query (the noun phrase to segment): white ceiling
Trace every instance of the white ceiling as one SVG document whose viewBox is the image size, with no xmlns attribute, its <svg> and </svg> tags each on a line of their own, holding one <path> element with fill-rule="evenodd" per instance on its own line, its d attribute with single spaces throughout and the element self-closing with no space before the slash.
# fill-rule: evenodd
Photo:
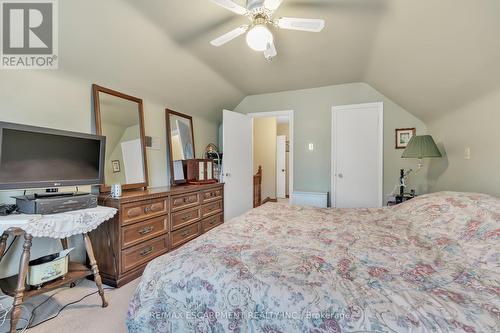
<svg viewBox="0 0 500 333">
<path fill-rule="evenodd" d="M 316 34 L 292 31 L 274 31 L 279 55 L 273 62 L 264 61 L 262 54 L 249 50 L 243 37 L 219 48 L 212 47 L 208 41 L 248 21 L 215 5 L 210 0 L 156 0 L 140 1 L 134 0 L 84 1 L 70 0 L 63 3 L 63 23 L 66 40 L 61 58 L 65 68 L 104 78 L 103 73 L 112 72 L 121 79 L 130 94 L 141 91 L 154 95 L 158 101 L 186 113 L 218 113 L 223 108 L 232 108 L 247 95 L 354 82 L 366 82 L 424 121 L 444 113 L 500 87 L 500 0 L 286 0 L 276 15 L 327 19 L 324 32 Z M 79 51 L 86 48 L 98 50 L 97 54 L 81 56 Z M 83 22 L 91 22 L 87 30 L 82 28 Z M 89 73 L 89 66 L 96 69 Z"/>
</svg>

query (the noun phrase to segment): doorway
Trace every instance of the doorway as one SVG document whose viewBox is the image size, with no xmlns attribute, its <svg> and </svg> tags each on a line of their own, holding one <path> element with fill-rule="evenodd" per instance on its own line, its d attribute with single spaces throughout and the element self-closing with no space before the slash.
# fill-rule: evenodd
<svg viewBox="0 0 500 333">
<path fill-rule="evenodd" d="M 381 207 L 383 198 L 383 103 L 368 103 L 333 107 L 332 114 L 332 207 L 341 208 L 354 208 Z"/>
<path fill-rule="evenodd" d="M 280 111 L 276 112 L 265 112 L 248 114 L 253 120 L 253 164 L 254 174 L 261 166 L 262 172 L 262 183 L 261 187 L 262 203 L 270 201 L 288 202 L 288 200 L 293 188 L 293 111 Z"/>
<path fill-rule="evenodd" d="M 253 130 L 254 120 L 269 117 L 284 117 L 288 120 L 289 148 L 288 156 L 289 162 L 287 171 L 288 187 L 289 194 L 293 197 L 293 158 L 294 136 L 294 116 L 293 111 L 261 112 L 261 113 L 244 114 L 227 110 L 223 110 L 222 145 L 224 150 L 223 175 L 223 180 L 225 184 L 224 206 L 225 220 L 238 216 L 252 209 L 254 201 L 253 198 L 254 188 L 252 179 L 258 170 L 253 167 L 254 158 L 253 143 L 254 145 Z M 276 144 L 276 136 L 270 140 Z M 272 172 L 276 172 L 275 166 Z M 262 174 L 265 176 L 265 169 Z M 276 187 L 276 183 L 272 186 Z"/>
</svg>

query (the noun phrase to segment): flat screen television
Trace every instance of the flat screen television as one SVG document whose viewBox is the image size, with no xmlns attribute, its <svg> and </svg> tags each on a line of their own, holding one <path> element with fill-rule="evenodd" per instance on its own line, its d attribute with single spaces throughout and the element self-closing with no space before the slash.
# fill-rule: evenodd
<svg viewBox="0 0 500 333">
<path fill-rule="evenodd" d="M 0 190 L 36 188 L 51 188 L 64 186 L 95 185 L 103 183 L 104 173 L 105 137 L 87 134 L 31 126 L 2 122 L 0 122 Z"/>
</svg>

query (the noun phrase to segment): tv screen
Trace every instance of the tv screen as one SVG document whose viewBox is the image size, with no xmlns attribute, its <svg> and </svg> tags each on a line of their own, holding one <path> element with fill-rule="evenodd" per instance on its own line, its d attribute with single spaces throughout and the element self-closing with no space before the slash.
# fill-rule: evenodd
<svg viewBox="0 0 500 333">
<path fill-rule="evenodd" d="M 103 180 L 102 164 L 105 144 L 105 138 L 100 136 L 47 129 L 14 124 L 0 123 L 0 189 L 16 189 L 101 184 Z"/>
</svg>

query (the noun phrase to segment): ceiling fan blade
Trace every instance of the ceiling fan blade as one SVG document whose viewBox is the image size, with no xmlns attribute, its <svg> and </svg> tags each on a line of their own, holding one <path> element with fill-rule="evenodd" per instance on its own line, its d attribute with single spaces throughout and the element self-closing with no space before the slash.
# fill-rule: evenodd
<svg viewBox="0 0 500 333">
<path fill-rule="evenodd" d="M 322 31 L 325 26 L 325 21 L 321 19 L 317 19 L 295 18 L 290 18 L 284 17 L 277 20 L 277 24 L 280 28 L 294 30 L 313 32 L 318 32 Z"/>
<path fill-rule="evenodd" d="M 268 9 L 272 11 L 276 11 L 281 5 L 283 1 L 284 0 L 265 0 L 264 6 Z"/>
<path fill-rule="evenodd" d="M 235 13 L 240 15 L 244 15 L 248 13 L 247 9 L 237 4 L 230 0 L 210 0 L 214 3 L 222 7 Z"/>
<path fill-rule="evenodd" d="M 264 52 L 264 56 L 266 59 L 267 60 L 272 60 L 276 55 L 277 57 L 277 51 L 274 42 L 270 42 L 272 43 L 268 43 L 267 49 Z"/>
<path fill-rule="evenodd" d="M 215 39 L 210 42 L 212 46 L 218 47 L 223 45 L 242 35 L 248 30 L 249 26 L 247 25 L 243 25 L 239 27 Z"/>
</svg>

